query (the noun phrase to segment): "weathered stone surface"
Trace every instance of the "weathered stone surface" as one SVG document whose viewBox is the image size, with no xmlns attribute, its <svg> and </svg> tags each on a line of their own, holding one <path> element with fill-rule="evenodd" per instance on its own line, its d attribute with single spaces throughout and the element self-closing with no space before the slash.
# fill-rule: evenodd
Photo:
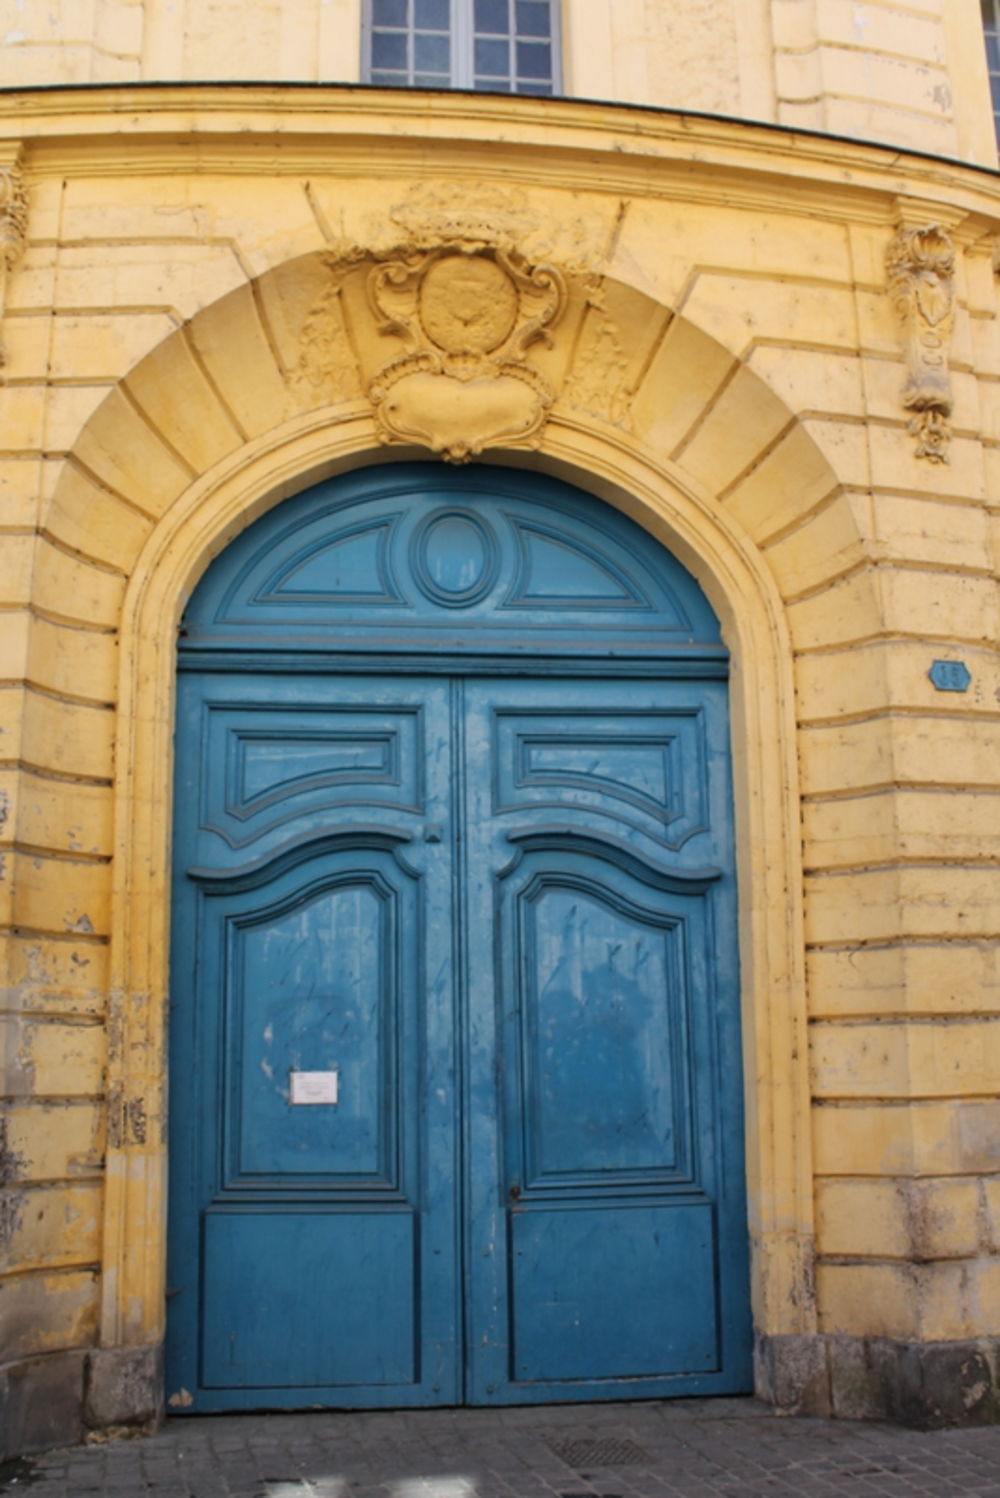
<svg viewBox="0 0 1000 1498">
<path fill-rule="evenodd" d="M 758 1336 L 755 1343 L 755 1383 L 758 1394 L 786 1414 L 831 1414 L 829 1376 L 824 1338 L 813 1335 L 780 1335 L 776 1336 Z"/>
<path fill-rule="evenodd" d="M 921 1430 L 969 1424 L 992 1424 L 1000 1421 L 1000 1338 L 984 1338 L 937 1343 L 838 1335 L 829 1336 L 761 1338 L 756 1349 L 758 1393 L 789 1414 L 832 1415 L 846 1419 L 894 1420 Z"/>
<path fill-rule="evenodd" d="M 867 1412 L 869 1417 L 894 1419 L 919 1429 L 968 1424 L 991 1424 L 1000 1420 L 1000 1380 L 998 1376 L 998 1341 L 994 1338 L 934 1344 L 868 1342 L 867 1355 L 876 1377 L 876 1400 Z"/>
<path fill-rule="evenodd" d="M 82 1434 L 82 1399 L 86 1353 L 80 1349 L 26 1360 L 0 1368 L 0 1460 L 79 1440 Z"/>
<path fill-rule="evenodd" d="M 154 1426 L 163 1416 L 162 1346 L 136 1348 L 100 1348 L 90 1353 L 87 1364 L 82 1418 L 88 1428 L 97 1430 L 125 1426 Z"/>
</svg>

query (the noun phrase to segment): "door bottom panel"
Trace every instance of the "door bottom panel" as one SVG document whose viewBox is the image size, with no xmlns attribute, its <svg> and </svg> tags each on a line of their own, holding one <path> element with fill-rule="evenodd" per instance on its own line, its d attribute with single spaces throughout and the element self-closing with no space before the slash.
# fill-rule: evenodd
<svg viewBox="0 0 1000 1498">
<path fill-rule="evenodd" d="M 718 1348 L 712 1208 L 708 1203 L 680 1207 L 634 1206 L 588 1210 L 520 1210 L 512 1215 L 511 1379 L 514 1384 L 646 1377 L 718 1371 Z"/>
<path fill-rule="evenodd" d="M 208 1212 L 203 1227 L 202 1385 L 206 1388 L 331 1388 L 357 1386 L 399 1387 L 418 1383 L 414 1224 L 411 1212 L 336 1213 L 284 1211 L 280 1213 Z"/>
</svg>

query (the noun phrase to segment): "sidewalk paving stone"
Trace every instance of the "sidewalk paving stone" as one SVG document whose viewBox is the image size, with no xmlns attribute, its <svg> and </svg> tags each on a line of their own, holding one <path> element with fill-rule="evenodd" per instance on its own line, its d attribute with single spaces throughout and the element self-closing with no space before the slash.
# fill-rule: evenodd
<svg viewBox="0 0 1000 1498">
<path fill-rule="evenodd" d="M 174 1417 L 155 1434 L 48 1453 L 9 1465 L 0 1474 L 0 1494 L 29 1498 L 953 1498 L 1000 1498 L 1000 1427 L 922 1432 L 882 1424 L 781 1417 L 752 1398 L 502 1409 L 351 1412 Z"/>
</svg>

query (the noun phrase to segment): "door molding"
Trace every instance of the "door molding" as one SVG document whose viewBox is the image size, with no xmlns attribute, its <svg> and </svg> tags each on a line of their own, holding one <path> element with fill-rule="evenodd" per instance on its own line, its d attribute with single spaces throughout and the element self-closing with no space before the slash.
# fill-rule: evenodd
<svg viewBox="0 0 1000 1498">
<path fill-rule="evenodd" d="M 778 589 L 758 549 L 708 494 L 671 462 L 657 459 L 611 429 L 586 431 L 551 417 L 540 454 L 491 455 L 559 478 L 613 504 L 667 546 L 700 583 L 720 619 L 734 667 L 730 698 L 740 917 L 740 944 L 752 1305 L 757 1335 L 806 1334 L 816 1329 L 811 1277 L 813 1242 L 801 874 L 791 648 Z M 115 848 L 112 904 L 110 1029 L 116 1040 L 109 1072 L 109 1142 L 101 1341 L 104 1347 L 145 1348 L 161 1344 L 164 1326 L 166 1206 L 165 1057 L 176 625 L 189 595 L 210 561 L 249 523 L 288 495 L 349 469 L 386 461 L 367 415 L 331 422 L 331 412 L 319 409 L 251 443 L 192 483 L 150 533 L 130 580 L 123 611 L 116 745 Z M 405 449 L 402 459 L 426 456 Z"/>
</svg>

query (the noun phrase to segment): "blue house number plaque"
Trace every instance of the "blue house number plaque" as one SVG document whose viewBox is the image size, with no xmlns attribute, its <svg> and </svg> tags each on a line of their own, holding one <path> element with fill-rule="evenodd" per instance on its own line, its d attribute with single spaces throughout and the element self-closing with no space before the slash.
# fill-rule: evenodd
<svg viewBox="0 0 1000 1498">
<path fill-rule="evenodd" d="M 971 683 L 971 675 L 965 663 L 961 661 L 939 659 L 933 662 L 928 674 L 935 688 L 940 691 L 965 692 Z"/>
</svg>

